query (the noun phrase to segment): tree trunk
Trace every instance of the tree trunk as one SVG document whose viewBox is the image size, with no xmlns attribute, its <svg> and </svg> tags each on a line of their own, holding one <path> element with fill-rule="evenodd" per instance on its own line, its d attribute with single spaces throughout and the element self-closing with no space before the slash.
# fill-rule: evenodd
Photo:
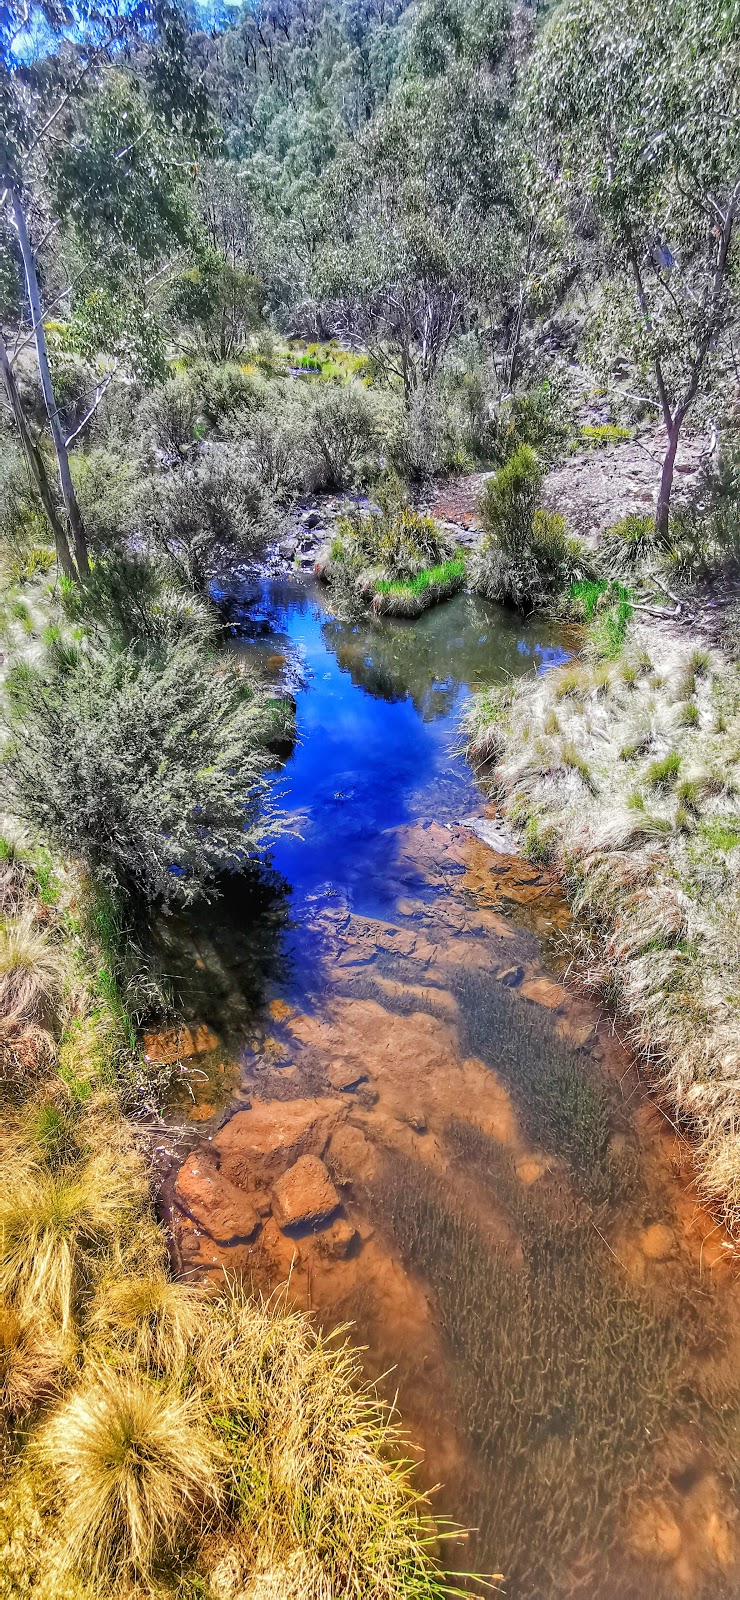
<svg viewBox="0 0 740 1600">
<path fill-rule="evenodd" d="M 23 261 L 30 312 L 36 347 L 39 372 L 47 415 L 57 458 L 60 487 L 73 542 L 78 573 L 83 578 L 89 571 L 89 564 L 85 531 L 70 472 L 68 454 L 52 384 L 35 258 L 30 244 L 24 211 L 18 192 L 14 190 L 12 194 L 13 217 Z"/>
<path fill-rule="evenodd" d="M 75 580 L 78 576 L 70 550 L 66 534 L 54 503 L 42 455 L 30 432 L 3 336 L 0 331 L 0 367 L 29 470 L 54 536 L 59 567 L 65 575 Z"/>
<path fill-rule="evenodd" d="M 675 417 L 668 430 L 668 446 L 664 459 L 656 515 L 656 533 L 661 541 L 665 541 L 668 535 L 671 492 L 680 431 L 681 417 Z"/>
</svg>

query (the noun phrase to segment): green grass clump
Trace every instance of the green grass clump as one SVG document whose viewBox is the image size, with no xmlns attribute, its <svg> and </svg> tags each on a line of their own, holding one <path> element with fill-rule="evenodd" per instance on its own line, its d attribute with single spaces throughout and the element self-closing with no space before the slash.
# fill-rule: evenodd
<svg viewBox="0 0 740 1600">
<path fill-rule="evenodd" d="M 729 818 L 714 818 L 701 823 L 699 832 L 714 849 L 725 852 L 734 849 L 740 842 L 740 820 Z"/>
<path fill-rule="evenodd" d="M 581 430 L 581 437 L 584 444 L 591 447 L 601 447 L 627 440 L 631 437 L 629 429 L 621 425 L 609 423 L 605 424 L 593 425 L 585 424 Z"/>
<path fill-rule="evenodd" d="M 593 795 L 597 792 L 596 785 L 587 762 L 572 741 L 566 741 L 561 750 L 561 761 L 565 767 L 576 772 Z"/>
<path fill-rule="evenodd" d="M 676 781 L 681 765 L 681 755 L 675 751 L 671 751 L 666 756 L 651 763 L 647 771 L 646 780 L 650 787 L 656 789 L 667 789 L 673 786 Z"/>
<path fill-rule="evenodd" d="M 465 574 L 465 562 L 463 557 L 455 557 L 445 562 L 423 570 L 410 579 L 404 580 L 390 580 L 378 579 L 374 590 L 378 594 L 406 594 L 421 595 L 433 586 L 446 584 L 452 579 L 458 578 L 463 579 Z"/>
</svg>

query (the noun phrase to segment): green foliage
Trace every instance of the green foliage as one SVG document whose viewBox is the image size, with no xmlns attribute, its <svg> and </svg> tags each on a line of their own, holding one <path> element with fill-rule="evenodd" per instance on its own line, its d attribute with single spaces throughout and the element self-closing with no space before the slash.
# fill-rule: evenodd
<svg viewBox="0 0 740 1600">
<path fill-rule="evenodd" d="M 666 790 L 675 784 L 681 765 L 681 757 L 678 752 L 672 751 L 662 758 L 656 760 L 649 765 L 646 775 L 646 780 L 650 787 L 661 790 Z"/>
<path fill-rule="evenodd" d="M 495 416 L 492 431 L 491 456 L 503 465 L 524 445 L 536 451 L 539 459 L 549 464 L 565 453 L 574 424 L 572 395 L 567 379 L 556 371 L 530 390 L 513 395 L 500 406 Z"/>
<path fill-rule="evenodd" d="M 276 731 L 276 713 L 236 665 L 225 673 L 194 638 L 183 637 L 167 645 L 147 649 L 90 643 L 85 651 L 52 644 L 43 667 L 16 667 L 8 684 L 12 737 L 3 762 L 9 793 L 15 808 L 63 850 L 82 856 L 101 885 L 139 899 L 186 903 L 214 892 L 220 872 L 242 870 L 270 831 L 266 744 Z"/>
<path fill-rule="evenodd" d="M 597 655 L 606 660 L 615 659 L 621 652 L 633 611 L 630 592 L 626 587 L 618 582 L 602 579 L 577 581 L 571 585 L 568 594 L 569 607 L 578 620 L 582 620 L 589 625 L 591 646 Z"/>
<path fill-rule="evenodd" d="M 421 515 L 408 504 L 402 484 L 395 475 L 389 474 L 376 492 L 381 511 L 364 513 L 357 508 L 338 519 L 338 535 L 332 550 L 332 559 L 357 573 L 367 568 L 380 568 L 374 587 L 382 580 L 408 582 L 433 565 L 439 565 L 445 554 L 445 544 L 440 529 L 431 517 Z"/>
<path fill-rule="evenodd" d="M 660 551 L 661 545 L 656 534 L 654 518 L 631 513 L 606 530 L 599 543 L 599 554 L 609 570 L 630 572 Z"/>
<path fill-rule="evenodd" d="M 52 535 L 43 509 L 18 455 L 12 449 L 4 448 L 0 479 L 0 562 L 8 579 L 13 583 L 21 583 L 47 569 L 53 557 L 49 545 Z"/>
<path fill-rule="evenodd" d="M 608 423 L 597 425 L 584 425 L 581 429 L 581 439 L 584 444 L 592 448 L 600 448 L 612 444 L 622 442 L 630 438 L 630 430 L 620 425 Z"/>
<path fill-rule="evenodd" d="M 480 515 L 484 532 L 475 584 L 477 591 L 492 599 L 527 611 L 544 605 L 564 589 L 584 562 L 584 551 L 579 541 L 568 536 L 562 516 L 537 508 L 543 473 L 534 451 L 527 445 L 522 445 L 487 483 L 480 500 Z"/>
<path fill-rule="evenodd" d="M 260 284 L 253 273 L 224 259 L 215 249 L 205 249 L 199 252 L 195 263 L 173 278 L 167 293 L 166 313 L 173 322 L 178 337 L 195 351 L 219 362 L 231 360 L 246 349 L 250 333 L 258 326 L 260 319 Z"/>
</svg>

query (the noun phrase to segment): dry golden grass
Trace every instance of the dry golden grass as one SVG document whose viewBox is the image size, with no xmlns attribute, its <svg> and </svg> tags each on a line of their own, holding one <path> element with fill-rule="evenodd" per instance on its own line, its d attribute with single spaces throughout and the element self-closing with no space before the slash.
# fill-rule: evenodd
<svg viewBox="0 0 740 1600">
<path fill-rule="evenodd" d="M 254 1302 L 235 1289 L 222 1300 L 220 1314 L 212 1318 L 196 1357 L 197 1376 L 205 1399 L 217 1416 L 231 1456 L 234 1492 L 241 1511 L 239 1536 L 217 1562 L 217 1593 L 226 1600 L 244 1593 L 274 1596 L 274 1600 L 329 1600 L 335 1596 L 368 1600 L 392 1600 L 441 1594 L 445 1588 L 430 1557 L 437 1533 L 411 1483 L 407 1465 L 398 1459 L 400 1439 L 387 1410 L 361 1382 L 360 1358 L 348 1347 L 325 1343 L 300 1314 Z"/>
<path fill-rule="evenodd" d="M 0 1410 L 5 1418 L 24 1416 L 54 1393 L 64 1362 L 64 1351 L 62 1341 L 53 1329 L 21 1315 L 13 1306 L 0 1301 Z"/>
<path fill-rule="evenodd" d="M 120 1243 L 121 1231 L 130 1231 L 145 1194 L 142 1171 L 134 1159 L 114 1150 L 109 1157 L 101 1152 L 76 1169 L 49 1170 L 34 1162 L 29 1150 L 17 1150 L 9 1171 L 7 1141 L 3 1150 L 4 1184 L 0 1196 L 0 1294 L 30 1316 L 55 1316 L 67 1330 L 81 1294 L 102 1271 Z"/>
<path fill-rule="evenodd" d="M 63 988 L 65 963 L 61 950 L 46 931 L 38 926 L 31 911 L 27 909 L 0 924 L 0 1028 L 6 1035 L 28 1024 L 47 1025 L 54 1020 Z"/>
<path fill-rule="evenodd" d="M 548 672 L 511 690 L 479 697 L 465 713 L 469 755 L 475 760 L 493 744 L 498 748 L 493 782 L 513 821 L 523 824 L 525 846 L 534 856 L 541 845 L 560 868 L 574 915 L 572 956 L 575 970 L 592 990 L 603 994 L 621 1017 L 627 1037 L 646 1058 L 657 1093 L 693 1134 L 701 1192 L 740 1238 L 740 1007 L 738 979 L 740 956 L 740 670 L 715 655 L 691 651 L 668 631 L 650 630 L 650 656 L 659 673 L 647 676 L 640 641 L 646 629 L 637 625 L 620 673 L 613 673 L 608 696 L 601 696 L 586 664 Z M 555 708 L 562 736 L 571 739 L 592 778 L 591 793 L 584 790 L 580 768 L 557 765 L 549 733 Z M 579 708 L 565 690 L 578 675 L 584 691 Z M 677 717 L 676 705 L 690 691 L 692 718 Z"/>
<path fill-rule="evenodd" d="M 93 1309 L 88 1325 L 91 1337 L 108 1351 L 128 1354 L 140 1366 L 165 1374 L 179 1374 L 192 1351 L 203 1323 L 203 1314 L 210 1298 L 206 1292 L 195 1287 L 173 1282 L 162 1269 L 113 1279 L 104 1286 Z"/>
<path fill-rule="evenodd" d="M 58 1512 L 64 1567 L 91 1576 L 100 1595 L 127 1578 L 143 1578 L 189 1544 L 195 1543 L 219 1502 L 224 1455 L 196 1400 L 133 1373 L 93 1366 L 79 1387 L 48 1421 L 38 1442 L 38 1454 Z"/>
</svg>

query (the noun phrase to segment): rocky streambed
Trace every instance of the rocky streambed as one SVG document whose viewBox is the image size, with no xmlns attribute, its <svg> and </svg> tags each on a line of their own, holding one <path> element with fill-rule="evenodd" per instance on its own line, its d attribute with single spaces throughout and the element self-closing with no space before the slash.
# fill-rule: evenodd
<svg viewBox="0 0 740 1600">
<path fill-rule="evenodd" d="M 223 591 L 238 642 L 297 685 L 299 743 L 286 771 L 283 805 L 297 830 L 274 848 L 274 878 L 220 903 L 198 927 L 167 932 L 193 1013 L 189 1031 L 149 1037 L 149 1053 L 181 1060 L 181 1145 L 160 1197 L 178 1272 L 203 1281 L 239 1274 L 261 1294 L 286 1293 L 330 1329 L 349 1323 L 369 1374 L 397 1399 L 437 1511 L 474 1531 L 446 1554 L 453 1569 L 503 1573 L 505 1593 L 522 1597 L 732 1595 L 738 1585 L 739 1295 L 733 1252 L 693 1194 L 689 1147 L 651 1103 L 608 1015 L 567 986 L 567 910 L 548 872 L 512 853 L 456 749 L 457 718 L 469 688 L 564 658 L 568 641 L 462 595 L 415 624 L 339 624 L 310 585 L 274 583 Z"/>
</svg>

